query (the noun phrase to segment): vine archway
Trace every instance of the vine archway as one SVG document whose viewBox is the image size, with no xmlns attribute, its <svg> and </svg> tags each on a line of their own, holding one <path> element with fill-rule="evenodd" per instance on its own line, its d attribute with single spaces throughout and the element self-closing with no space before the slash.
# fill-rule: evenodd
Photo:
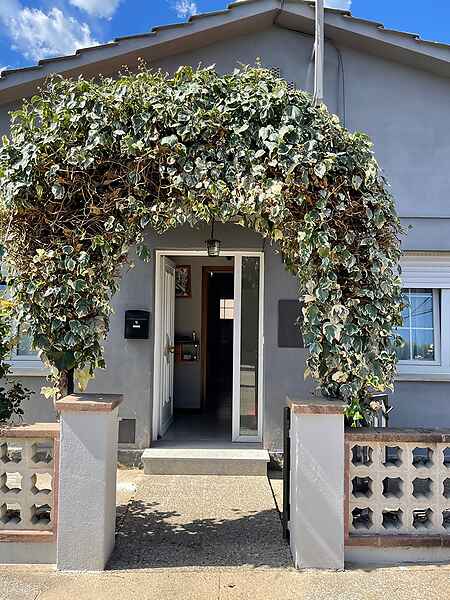
<svg viewBox="0 0 450 600">
<path fill-rule="evenodd" d="M 5 139 L 0 154 L 1 229 L 12 290 L 18 306 L 18 319 L 25 321 L 44 360 L 52 369 L 53 387 L 46 390 L 49 395 L 61 393 L 69 369 L 90 372 L 104 366 L 102 342 L 108 330 L 111 296 L 117 290 L 120 271 L 133 244 L 142 258 L 149 259 L 143 236 L 146 226 L 160 233 L 182 224 L 232 220 L 255 230 L 276 245 L 287 267 L 299 280 L 299 295 L 304 303 L 302 332 L 309 351 L 307 370 L 326 394 L 344 398 L 355 421 L 360 417 L 360 405 L 370 388 L 381 389 L 391 386 L 396 365 L 394 327 L 400 323 L 400 283 L 397 272 L 400 226 L 392 198 L 375 159 L 370 140 L 364 134 L 348 132 L 323 105 L 315 107 L 309 94 L 290 88 L 266 69 L 245 67 L 223 76 L 211 68 L 182 67 L 172 76 L 142 68 L 137 74 L 123 74 L 116 80 L 54 79 L 12 116 L 11 139 Z"/>
</svg>

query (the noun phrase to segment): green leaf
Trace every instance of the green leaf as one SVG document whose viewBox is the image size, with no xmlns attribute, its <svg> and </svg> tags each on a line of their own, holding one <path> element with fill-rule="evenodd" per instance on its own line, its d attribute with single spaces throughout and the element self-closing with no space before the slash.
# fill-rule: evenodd
<svg viewBox="0 0 450 600">
<path fill-rule="evenodd" d="M 336 326 L 330 323 L 325 323 L 323 326 L 322 330 L 324 335 L 328 342 L 333 342 L 336 338 L 337 332 L 338 330 Z"/>
<path fill-rule="evenodd" d="M 353 175 L 352 180 L 352 185 L 355 190 L 359 190 L 360 187 L 363 181 L 363 179 L 358 175 Z"/>
<path fill-rule="evenodd" d="M 65 194 L 65 189 L 61 184 L 57 183 L 55 183 L 52 187 L 52 193 L 55 199 L 59 200 L 64 198 Z"/>
<path fill-rule="evenodd" d="M 172 135 L 164 137 L 161 140 L 161 145 L 164 145 L 172 147 L 176 145 L 178 141 L 178 139 L 176 135 Z"/>
<path fill-rule="evenodd" d="M 326 165 L 323 163 L 317 163 L 319 164 L 315 165 L 314 170 L 315 175 L 319 178 L 323 178 L 326 172 Z"/>
</svg>

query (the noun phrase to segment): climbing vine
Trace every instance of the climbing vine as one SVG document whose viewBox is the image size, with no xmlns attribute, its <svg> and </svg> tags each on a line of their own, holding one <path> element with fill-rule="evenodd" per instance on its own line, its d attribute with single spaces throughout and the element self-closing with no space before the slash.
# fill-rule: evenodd
<svg viewBox="0 0 450 600">
<path fill-rule="evenodd" d="M 182 67 L 172 76 L 143 67 L 137 74 L 124 73 L 116 79 L 51 79 L 41 91 L 12 115 L 11 133 L 0 150 L 0 224 L 12 291 L 18 306 L 17 318 L 25 321 L 44 360 L 51 368 L 53 385 L 48 395 L 62 393 L 69 369 L 89 371 L 104 367 L 102 342 L 108 332 L 111 296 L 117 291 L 121 272 L 133 245 L 142 259 L 150 258 L 143 237 L 147 227 L 159 233 L 186 223 L 193 227 L 211 220 L 236 222 L 260 233 L 279 249 L 287 268 L 298 278 L 300 298 L 303 302 L 302 332 L 309 351 L 307 370 L 327 395 L 341 397 L 348 403 L 348 414 L 357 422 L 367 408 L 365 401 L 370 390 L 391 387 L 395 372 L 397 337 L 391 332 L 401 321 L 401 299 L 398 273 L 400 225 L 390 192 L 374 157 L 368 136 L 346 130 L 324 105 L 315 107 L 309 94 L 289 88 L 286 83 L 264 68 L 243 67 L 230 74 L 220 75 L 212 68 Z"/>
</svg>

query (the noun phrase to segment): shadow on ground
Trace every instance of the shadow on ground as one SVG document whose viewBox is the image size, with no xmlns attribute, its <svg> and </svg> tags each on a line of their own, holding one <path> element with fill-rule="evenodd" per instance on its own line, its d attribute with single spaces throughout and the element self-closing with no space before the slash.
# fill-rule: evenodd
<svg viewBox="0 0 450 600">
<path fill-rule="evenodd" d="M 187 520 L 181 512 L 161 510 L 159 502 L 145 502 L 141 500 L 131 500 L 126 511 L 119 511 L 118 526 L 115 549 L 108 566 L 110 570 L 125 569 L 183 567 L 216 567 L 220 566 L 239 567 L 292 567 L 292 562 L 289 547 L 282 538 L 281 525 L 277 508 L 259 511 L 231 508 L 226 510 L 227 518 L 203 518 Z"/>
</svg>

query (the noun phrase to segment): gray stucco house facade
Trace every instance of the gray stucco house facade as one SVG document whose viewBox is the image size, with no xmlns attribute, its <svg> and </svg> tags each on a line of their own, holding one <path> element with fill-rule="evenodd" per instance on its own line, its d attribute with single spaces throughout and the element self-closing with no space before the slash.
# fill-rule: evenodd
<svg viewBox="0 0 450 600">
<path fill-rule="evenodd" d="M 153 254 L 150 264 L 136 260 L 135 268 L 123 273 L 120 291 L 113 300 L 115 312 L 105 347 L 107 367 L 89 385 L 88 392 L 123 393 L 125 400 L 120 408 L 122 448 L 146 448 L 159 438 L 188 435 L 202 421 L 212 437 L 245 442 L 260 442 L 272 452 L 282 448 L 282 409 L 288 397 L 300 397 L 312 391 L 312 382 L 303 378 L 305 351 L 299 339 L 293 339 L 291 310 L 297 297 L 296 280 L 285 271 L 279 255 L 256 234 L 233 224 L 217 224 L 215 234 L 223 244 L 219 258 L 207 258 L 204 244 L 210 233 L 208 226 L 198 230 L 181 228 L 159 237 L 148 231 L 148 242 Z M 390 183 L 403 225 L 409 230 L 403 241 L 402 280 L 409 303 L 401 333 L 407 343 L 399 358 L 398 379 L 390 401 L 393 406 L 390 422 L 392 426 L 450 427 L 450 149 L 450 46 L 424 41 L 411 34 L 384 29 L 381 25 L 356 18 L 346 11 L 326 9 L 325 102 L 349 129 L 366 131 L 373 139 L 376 155 Z M 135 70 L 141 58 L 154 67 L 173 72 L 181 65 L 215 64 L 219 72 L 231 71 L 239 63 L 254 64 L 258 59 L 297 87 L 311 91 L 313 79 L 314 7 L 300 0 L 245 0 L 231 4 L 227 10 L 193 17 L 187 23 L 161 27 L 148 33 L 122 38 L 105 45 L 77 51 L 76 55 L 41 61 L 38 66 L 3 72 L 0 78 L 0 134 L 8 134 L 9 112 L 37 90 L 52 72 L 70 76 L 115 75 L 123 65 Z M 46 372 L 24 337 L 13 354 L 13 373 L 37 392 L 26 408 L 26 422 L 56 419 L 52 405 L 39 394 Z M 137 310 L 149 315 L 149 335 L 142 340 L 124 337 L 125 312 Z M 170 434 L 173 414 L 179 428 Z M 205 306 L 218 306 L 215 318 Z"/>
</svg>

